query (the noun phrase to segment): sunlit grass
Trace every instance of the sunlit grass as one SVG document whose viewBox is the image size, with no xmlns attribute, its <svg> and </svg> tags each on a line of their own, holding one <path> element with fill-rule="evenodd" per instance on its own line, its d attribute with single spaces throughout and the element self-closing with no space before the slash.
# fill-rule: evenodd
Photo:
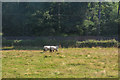
<svg viewBox="0 0 120 80">
<path fill-rule="evenodd" d="M 0 36 L 2 36 L 4 34 L 0 32 Z"/>
<path fill-rule="evenodd" d="M 62 48 L 57 52 L 52 53 L 48 52 L 44 52 L 41 50 L 6 50 L 2 51 L 3 56 L 2 65 L 2 77 L 5 78 L 86 78 L 111 78 L 109 77 L 117 78 L 118 76 L 118 49 L 116 48 Z"/>
</svg>

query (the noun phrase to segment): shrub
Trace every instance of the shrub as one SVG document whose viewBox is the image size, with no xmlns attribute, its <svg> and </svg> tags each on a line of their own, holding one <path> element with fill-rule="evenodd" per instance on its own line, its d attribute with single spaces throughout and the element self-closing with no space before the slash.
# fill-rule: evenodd
<svg viewBox="0 0 120 80">
<path fill-rule="evenodd" d="M 24 46 L 38 47 L 43 47 L 45 45 L 59 45 L 60 43 L 61 46 L 66 48 L 71 47 L 80 47 L 78 48 L 83 47 L 118 47 L 118 41 L 114 40 L 115 39 L 111 40 L 99 40 L 101 41 L 95 40 L 90 40 L 82 41 L 68 40 L 61 41 L 53 40 L 41 40 L 37 39 L 33 40 L 7 40 L 3 39 L 2 41 L 2 45 L 5 46 L 22 46 L 26 47 Z"/>
<path fill-rule="evenodd" d="M 114 40 L 99 40 L 101 41 L 96 40 L 92 40 L 80 41 L 82 42 L 78 41 L 76 43 L 76 47 L 118 47 L 118 41 L 117 41 L 113 39 Z"/>
</svg>

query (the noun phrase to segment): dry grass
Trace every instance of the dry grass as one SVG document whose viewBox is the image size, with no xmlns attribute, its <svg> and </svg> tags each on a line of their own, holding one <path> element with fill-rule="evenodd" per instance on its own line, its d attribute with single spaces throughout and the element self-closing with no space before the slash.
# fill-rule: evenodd
<svg viewBox="0 0 120 80">
<path fill-rule="evenodd" d="M 46 52 L 44 53 L 43 51 L 39 50 L 8 50 L 2 51 L 3 56 L 3 61 L 2 65 L 3 69 L 3 73 L 2 77 L 5 78 L 111 78 L 109 77 L 117 78 L 118 76 L 118 49 L 116 48 L 63 48 L 56 52 L 52 53 Z"/>
</svg>

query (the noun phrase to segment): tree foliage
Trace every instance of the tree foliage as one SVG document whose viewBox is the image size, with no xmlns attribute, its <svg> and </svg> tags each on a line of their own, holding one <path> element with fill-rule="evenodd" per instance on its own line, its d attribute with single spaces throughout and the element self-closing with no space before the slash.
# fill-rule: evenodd
<svg viewBox="0 0 120 80">
<path fill-rule="evenodd" d="M 81 3 L 83 2 L 73 2 L 75 3 L 69 2 L 60 2 L 62 3 L 54 2 L 49 2 L 51 3 L 43 2 L 38 3 L 20 2 L 16 3 L 12 2 L 13 3 L 9 3 L 5 2 L 7 3 L 3 3 L 3 36 L 83 36 L 90 35 L 90 36 L 99 34 L 98 33 L 98 28 L 101 36 L 112 36 L 117 35 L 118 31 L 118 25 L 116 24 L 120 23 L 118 20 L 117 14 L 119 13 L 119 6 L 118 2 L 106 2 L 108 3 L 102 2 L 100 5 L 99 2 L 94 2 L 96 3 L 91 2 L 87 3 L 88 2 Z M 100 18 L 99 20 L 99 16 L 100 14 Z M 99 11 L 100 9 L 100 13 Z"/>
</svg>

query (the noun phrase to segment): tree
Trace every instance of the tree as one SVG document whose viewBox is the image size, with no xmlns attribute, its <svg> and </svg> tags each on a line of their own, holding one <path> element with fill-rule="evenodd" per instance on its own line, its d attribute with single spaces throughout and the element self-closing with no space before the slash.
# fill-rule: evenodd
<svg viewBox="0 0 120 80">
<path fill-rule="evenodd" d="M 120 13 L 120 2 L 119 0 L 118 7 L 118 17 Z"/>
<path fill-rule="evenodd" d="M 100 25 L 101 21 L 100 23 L 101 13 L 101 2 L 97 3 L 99 4 L 98 17 L 99 20 L 97 21 L 99 22 L 98 25 L 98 35 L 100 35 Z"/>
<path fill-rule="evenodd" d="M 86 3 L 88 2 L 83 3 L 79 2 L 64 2 L 60 3 L 56 2 L 44 3 L 45 2 L 35 3 L 23 3 L 19 2 L 19 4 L 17 3 L 3 3 L 3 33 L 4 35 L 2 36 L 87 36 L 94 36 L 99 35 L 106 36 L 117 35 L 118 27 L 118 21 L 119 23 L 117 16 L 118 15 L 120 10 L 120 6 L 117 8 L 115 7 L 118 7 L 118 3 L 112 2 L 106 2 L 108 3 L 100 2 L 95 2 L 97 3 L 92 2 Z M 120 5 L 120 1 L 119 4 Z"/>
</svg>

